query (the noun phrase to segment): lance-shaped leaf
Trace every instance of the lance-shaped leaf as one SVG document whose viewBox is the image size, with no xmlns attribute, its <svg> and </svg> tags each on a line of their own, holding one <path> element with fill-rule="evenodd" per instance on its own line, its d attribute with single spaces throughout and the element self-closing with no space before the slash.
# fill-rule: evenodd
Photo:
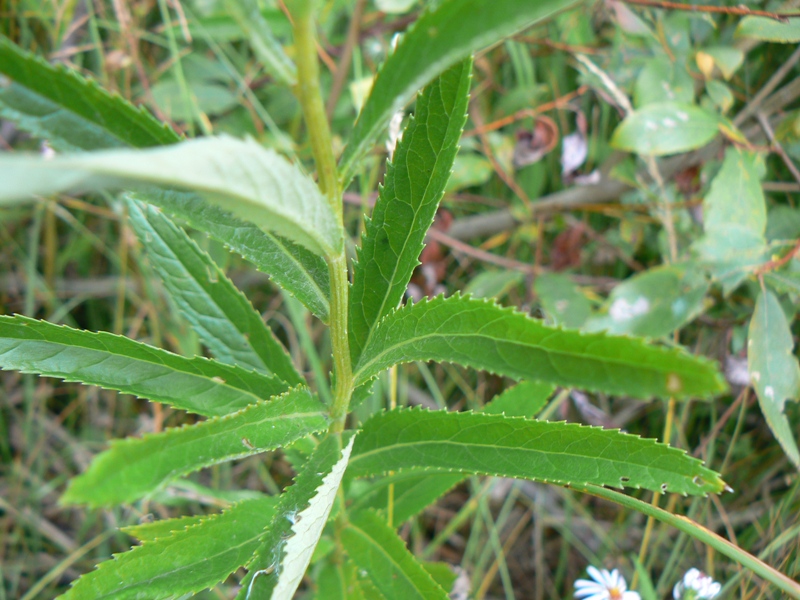
<svg viewBox="0 0 800 600">
<path fill-rule="evenodd" d="M 372 511 L 361 511 L 350 518 L 348 525 L 341 533 L 342 542 L 349 556 L 361 570 L 365 571 L 375 587 L 387 598 L 417 599 L 421 600 L 436 599 L 446 600 L 450 597 L 434 580 L 408 549 L 405 544 L 385 521 Z"/>
<path fill-rule="evenodd" d="M 355 444 L 347 475 L 370 476 L 403 469 L 421 468 L 527 479 L 563 484 L 591 483 L 610 486 L 644 488 L 656 491 L 695 494 L 722 491 L 725 484 L 716 473 L 702 466 L 701 462 L 682 451 L 657 442 L 612 430 L 561 422 L 551 422 L 476 413 L 465 413 L 408 409 L 398 409 L 374 416 L 366 422 Z"/>
<path fill-rule="evenodd" d="M 261 271 L 270 275 L 274 282 L 292 294 L 323 321 L 327 321 L 329 306 L 330 288 L 328 267 L 324 259 L 287 239 L 264 231 L 252 224 L 235 217 L 221 208 L 208 203 L 196 194 L 171 191 L 150 191 L 146 193 L 133 193 L 130 197 L 159 207 L 168 213 L 181 219 L 194 228 L 221 242 L 248 260 Z"/>
<path fill-rule="evenodd" d="M 38 57 L 25 52 L 0 35 L 0 117 L 13 121 L 17 126 L 38 137 L 44 138 L 57 150 L 88 150 L 122 146 L 145 147 L 170 144 L 180 141 L 180 136 L 168 127 L 158 121 L 144 109 L 135 107 L 120 97 L 104 90 L 93 81 L 85 79 L 75 72 L 60 65 L 52 65 Z"/>
<path fill-rule="evenodd" d="M 264 599 L 280 600 L 292 598 L 307 568 L 332 508 L 353 447 L 354 434 L 348 433 L 342 436 L 333 434 L 326 437 L 314 451 L 290 488 L 283 493 L 275 516 L 260 541 L 260 547 L 247 567 L 249 572 L 242 584 L 242 588 L 237 598 L 249 600 Z"/>
<path fill-rule="evenodd" d="M 159 537 L 148 538 L 143 544 L 100 564 L 97 569 L 83 576 L 75 582 L 67 593 L 62 596 L 63 600 L 121 598 L 145 598 L 152 600 L 174 598 L 193 593 L 215 586 L 248 561 L 258 545 L 258 540 L 274 511 L 274 498 L 266 497 L 241 502 L 216 515 L 199 517 L 192 523 Z M 165 522 L 184 520 L 171 519 Z"/>
<path fill-rule="evenodd" d="M 446 69 L 475 52 L 562 10 L 579 4 L 573 0 L 541 0 L 534 2 L 527 0 L 443 0 L 433 9 L 423 14 L 403 37 L 397 48 L 387 60 L 373 85 L 370 95 L 362 109 L 340 164 L 343 180 L 348 181 L 357 162 L 375 141 L 394 113 L 400 109 L 421 89 Z"/>
<path fill-rule="evenodd" d="M 774 294 L 770 291 L 762 291 L 757 300 L 749 328 L 748 341 L 748 369 L 763 414 L 772 432 L 794 464 L 800 469 L 800 452 L 791 426 L 784 412 L 785 402 L 789 399 L 796 400 L 800 395 L 800 367 L 793 353 L 794 344 L 790 328 L 783 310 Z"/>
<path fill-rule="evenodd" d="M 644 155 L 659 156 L 684 152 L 701 147 L 711 141 L 720 131 L 721 118 L 714 112 L 688 104 L 672 101 L 667 101 L 644 106 L 627 116 L 614 132 L 610 144 L 616 148 Z"/>
<path fill-rule="evenodd" d="M 201 138 L 162 148 L 147 150 L 113 150 L 95 153 L 58 156 L 48 160 L 38 157 L 18 155 L 0 158 L 0 204 L 34 195 L 44 195 L 67 191 L 129 187 L 136 184 L 149 184 L 186 189 L 203 193 L 209 201 L 264 229 L 289 238 L 323 256 L 335 256 L 343 246 L 343 234 L 330 206 L 312 180 L 281 156 L 250 139 L 238 140 L 228 136 Z"/>
<path fill-rule="evenodd" d="M 0 367 L 98 386 L 168 404 L 181 409 L 207 416 L 220 416 L 239 410 L 258 401 L 286 391 L 288 385 L 279 379 L 200 357 L 190 359 L 123 337 L 104 332 L 94 333 L 57 325 L 20 316 L 0 316 Z"/>
<path fill-rule="evenodd" d="M 294 368 L 288 355 L 250 303 L 206 253 L 183 231 L 158 210 L 129 200 L 127 204 L 130 221 L 149 257 L 180 312 L 191 324 L 203 341 L 219 361 L 273 374 L 294 386 L 304 381 Z"/>
<path fill-rule="evenodd" d="M 371 329 L 379 320 L 399 305 L 424 245 L 424 237 L 432 222 L 445 188 L 458 147 L 458 143 L 465 120 L 471 75 L 471 61 L 467 60 L 451 68 L 427 87 L 417 100 L 415 116 L 407 127 L 387 171 L 385 182 L 366 228 L 354 273 L 349 322 L 352 361 L 357 361 L 361 350 L 368 341 Z"/>
<path fill-rule="evenodd" d="M 370 482 L 354 482 L 355 490 L 352 486 L 350 492 L 354 497 L 350 512 L 371 508 L 388 512 L 388 487 L 393 484 L 393 523 L 398 526 L 419 513 L 463 480 L 464 476 L 460 474 L 440 474 L 433 477 L 426 471 L 405 470 Z"/>
<path fill-rule="evenodd" d="M 324 406 L 305 388 L 296 388 L 276 398 L 261 402 L 233 414 L 143 437 L 112 441 L 110 448 L 96 457 L 87 471 L 71 481 L 62 501 L 66 503 L 82 503 L 94 506 L 116 504 L 135 500 L 160 487 L 171 479 L 208 466 L 278 448 L 311 433 L 325 429 L 329 423 L 323 412 Z"/>
<path fill-rule="evenodd" d="M 457 297 L 438 298 L 401 308 L 378 324 L 354 371 L 357 384 L 395 364 L 419 360 L 447 361 L 519 379 L 530 379 L 584 389 L 644 398 L 656 397 L 706 397 L 725 390 L 724 381 L 710 361 L 690 355 L 680 349 L 667 349 L 632 338 L 584 333 L 550 327 L 510 308 L 503 308 L 490 301 Z"/>
</svg>

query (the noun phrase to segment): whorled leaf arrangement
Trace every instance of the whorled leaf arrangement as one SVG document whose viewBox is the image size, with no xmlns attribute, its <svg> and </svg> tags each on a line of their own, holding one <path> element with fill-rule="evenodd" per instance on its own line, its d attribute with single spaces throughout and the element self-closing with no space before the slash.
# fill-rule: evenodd
<svg viewBox="0 0 800 600">
<path fill-rule="evenodd" d="M 215 358 L 186 358 L 112 334 L 79 331 L 22 317 L 0 317 L 0 367 L 97 385 L 154 400 L 210 418 L 200 423 L 113 443 L 68 488 L 63 501 L 94 506 L 137 501 L 195 470 L 303 441 L 291 454 L 298 477 L 278 498 L 248 499 L 217 514 L 133 528 L 143 543 L 76 581 L 67 598 L 174 598 L 215 586 L 243 565 L 248 570 L 237 597 L 289 599 L 299 587 L 320 539 L 333 540 L 336 561 L 320 558 L 326 589 L 367 591 L 375 597 L 448 597 L 434 566 L 419 563 L 394 530 L 468 474 L 502 475 L 577 486 L 605 485 L 692 494 L 718 493 L 725 487 L 718 475 L 681 451 L 617 431 L 533 419 L 556 385 L 638 397 L 706 398 L 725 390 L 721 376 L 709 361 L 636 339 L 558 329 L 491 302 L 454 296 L 398 308 L 445 187 L 464 125 L 471 75 L 471 53 L 573 4 L 566 0 L 444 0 L 422 16 L 382 68 L 341 161 L 340 180 L 349 181 L 355 163 L 374 142 L 391 115 L 426 84 L 395 155 L 359 250 L 352 288 L 335 269 L 344 265 L 344 232 L 339 198 L 327 198 L 301 168 L 255 142 L 222 137 L 183 142 L 144 113 L 76 76 L 0 42 L 0 72 L 14 84 L 0 93 L 0 114 L 27 126 L 31 132 L 81 150 L 172 145 L 140 152 L 128 149 L 60 156 L 52 160 L 0 156 L 0 198 L 5 204 L 39 194 L 75 190 L 127 189 L 131 184 L 156 185 L 129 197 L 131 221 L 169 295 Z M 205 252 L 163 214 L 145 204 L 151 204 L 218 239 L 253 262 L 331 326 L 336 397 L 328 407 L 320 403 L 267 325 Z M 399 409 L 372 416 L 359 431 L 345 429 L 339 412 L 384 369 L 413 360 L 449 361 L 526 381 L 481 414 Z M 300 44 L 308 6 L 300 2 L 294 15 L 299 94 L 320 94 L 307 66 L 316 62 L 316 44 Z M 293 64 L 268 41 L 265 51 L 286 82 L 294 78 Z M 21 98 L 35 96 L 52 110 L 53 119 L 24 113 Z M 306 112 L 323 106 L 318 96 L 301 98 Z M 251 40 L 268 35 L 252 29 Z"/>
</svg>

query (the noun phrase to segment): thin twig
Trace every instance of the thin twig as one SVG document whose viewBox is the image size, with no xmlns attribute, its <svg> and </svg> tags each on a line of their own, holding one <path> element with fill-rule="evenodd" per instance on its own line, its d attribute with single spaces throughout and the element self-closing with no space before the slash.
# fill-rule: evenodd
<svg viewBox="0 0 800 600">
<path fill-rule="evenodd" d="M 756 118 L 767 136 L 772 146 L 772 149 L 778 154 L 797 182 L 800 182 L 800 171 L 775 137 L 774 132 L 767 118 L 760 112 L 756 112 Z"/>
<path fill-rule="evenodd" d="M 511 115 L 502 118 L 468 131 L 463 134 L 463 138 L 479 135 L 499 129 L 524 118 L 535 118 L 540 115 L 551 110 L 560 109 L 565 107 L 574 99 L 582 95 L 590 89 L 588 85 L 584 84 L 574 91 L 564 95 L 552 101 L 540 105 L 535 108 L 523 109 L 516 112 Z"/>
<path fill-rule="evenodd" d="M 772 93 L 775 89 L 793 68 L 800 58 L 800 45 L 793 53 L 773 74 L 767 82 L 739 113 L 736 116 L 733 121 L 734 125 L 739 126 L 747 119 L 757 112 L 768 95 Z"/>
<path fill-rule="evenodd" d="M 784 23 L 788 22 L 788 18 L 800 17 L 800 13 L 781 13 L 752 9 L 742 6 L 731 7 L 687 4 L 657 0 L 622 0 L 624 3 L 663 9 L 696 12 L 725 14 L 741 16 L 760 16 L 772 19 Z"/>
<path fill-rule="evenodd" d="M 761 265 L 755 270 L 753 274 L 758 277 L 762 277 L 765 273 L 780 269 L 800 252 L 800 239 L 799 239 L 788 253 L 781 257 L 769 261 Z"/>
</svg>

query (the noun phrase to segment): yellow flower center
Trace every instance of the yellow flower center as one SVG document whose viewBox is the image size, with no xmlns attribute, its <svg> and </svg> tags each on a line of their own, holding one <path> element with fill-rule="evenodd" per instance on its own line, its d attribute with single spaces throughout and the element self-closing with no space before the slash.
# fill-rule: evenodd
<svg viewBox="0 0 800 600">
<path fill-rule="evenodd" d="M 609 589 L 609 600 L 622 600 L 623 596 L 623 593 L 616 587 Z"/>
</svg>

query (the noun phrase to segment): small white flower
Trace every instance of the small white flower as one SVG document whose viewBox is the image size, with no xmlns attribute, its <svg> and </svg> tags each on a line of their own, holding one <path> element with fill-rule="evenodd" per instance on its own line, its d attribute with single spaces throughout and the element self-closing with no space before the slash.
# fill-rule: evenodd
<svg viewBox="0 0 800 600">
<path fill-rule="evenodd" d="M 711 599 L 716 597 L 721 589 L 721 584 L 715 581 L 709 576 L 695 568 L 691 568 L 686 573 L 682 581 L 676 584 L 673 590 L 673 596 L 675 600 L 688 600 Z"/>
<path fill-rule="evenodd" d="M 575 583 L 575 598 L 583 600 L 641 600 L 640 596 L 637 592 L 631 591 L 627 591 L 627 585 L 625 579 L 616 569 L 610 572 L 607 569 L 599 570 L 592 566 L 587 567 L 588 574 L 595 581 L 579 579 Z"/>
</svg>

